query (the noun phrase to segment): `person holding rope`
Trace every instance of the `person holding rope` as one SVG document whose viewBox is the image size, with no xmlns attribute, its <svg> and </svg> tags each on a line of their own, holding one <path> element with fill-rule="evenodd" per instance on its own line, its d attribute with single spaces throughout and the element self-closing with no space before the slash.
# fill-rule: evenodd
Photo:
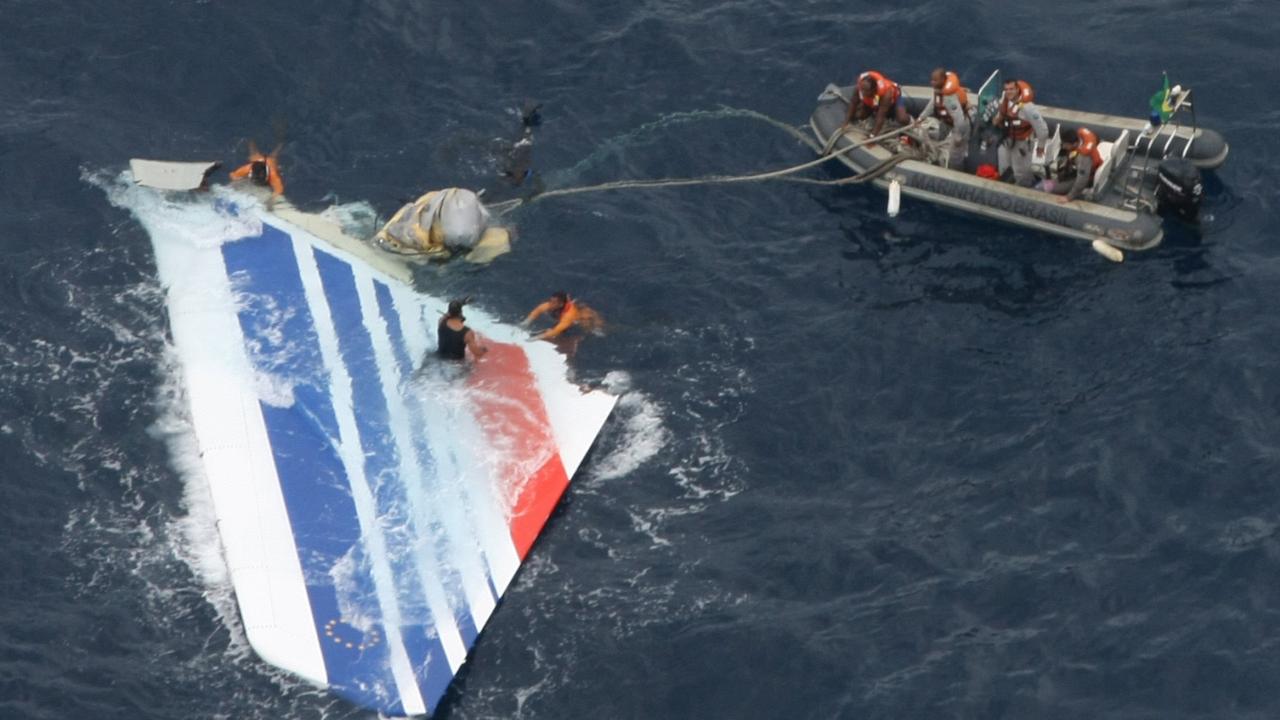
<svg viewBox="0 0 1280 720">
<path fill-rule="evenodd" d="M 819 153 L 823 157 L 828 156 L 838 139 L 844 136 L 853 123 L 875 115 L 871 138 L 863 141 L 863 146 L 881 138 L 879 137 L 890 112 L 894 112 L 894 118 L 901 126 L 908 127 L 920 122 L 911 118 L 905 107 L 905 101 L 900 86 L 877 71 L 869 70 L 859 75 L 854 87 L 854 92 L 848 100 L 848 109 L 844 122 L 832 133 Z"/>
<path fill-rule="evenodd" d="M 863 120 L 874 115 L 874 122 L 870 135 L 880 135 L 891 111 L 894 115 L 894 119 L 903 126 L 911 124 L 912 119 L 906 110 L 903 96 L 899 85 L 875 70 L 869 70 L 859 75 L 854 94 L 850 101 L 848 110 L 841 132 L 855 122 Z"/>
</svg>

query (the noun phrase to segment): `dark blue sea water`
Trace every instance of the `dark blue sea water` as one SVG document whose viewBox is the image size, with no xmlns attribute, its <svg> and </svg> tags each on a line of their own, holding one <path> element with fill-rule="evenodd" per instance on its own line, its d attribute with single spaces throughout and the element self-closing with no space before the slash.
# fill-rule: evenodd
<svg viewBox="0 0 1280 720">
<path fill-rule="evenodd" d="M 1229 163 L 1209 180 L 1204 227 L 1170 229 L 1164 246 L 1112 266 L 1080 244 L 947 213 L 912 201 L 891 221 L 879 190 L 781 184 L 621 192 L 548 199 L 515 212 L 516 248 L 488 268 L 424 269 L 418 282 L 437 293 L 471 293 L 484 308 L 514 320 L 554 289 L 566 288 L 597 308 L 614 326 L 607 338 L 588 338 L 574 359 L 579 378 L 624 391 L 619 410 L 482 637 L 439 716 L 450 718 L 1280 718 L 1280 410 L 1277 102 L 1274 87 L 1280 12 L 1272 1 L 890 2 L 486 2 L 0 2 L 0 718 L 368 718 L 366 714 L 269 669 L 249 653 L 216 555 L 214 533 L 177 465 L 176 372 L 167 349 L 165 308 L 145 231 L 85 177 L 117 175 L 133 156 L 239 163 L 248 137 L 268 148 L 280 136 L 289 197 L 304 209 L 363 200 L 385 215 L 424 190 L 454 185 L 495 189 L 494 141 L 518 134 L 517 106 L 527 96 L 545 103 L 533 159 L 546 186 L 777 168 L 812 155 L 776 128 L 715 110 L 729 105 L 802 125 L 822 87 L 872 65 L 903 82 L 920 83 L 941 63 L 974 85 L 995 67 L 1031 80 L 1044 103 L 1141 116 L 1164 71 L 1196 91 L 1198 117 L 1232 143 Z"/>
</svg>

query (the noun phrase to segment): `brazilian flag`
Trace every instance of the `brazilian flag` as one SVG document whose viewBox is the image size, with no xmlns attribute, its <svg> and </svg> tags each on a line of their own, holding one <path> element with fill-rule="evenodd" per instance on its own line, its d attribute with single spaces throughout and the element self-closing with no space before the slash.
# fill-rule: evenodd
<svg viewBox="0 0 1280 720">
<path fill-rule="evenodd" d="M 1153 122 L 1158 113 L 1160 121 L 1163 122 L 1167 121 L 1172 114 L 1173 110 L 1169 80 L 1166 72 L 1163 78 L 1163 85 L 1162 89 L 1153 95 L 1150 101 Z"/>
</svg>

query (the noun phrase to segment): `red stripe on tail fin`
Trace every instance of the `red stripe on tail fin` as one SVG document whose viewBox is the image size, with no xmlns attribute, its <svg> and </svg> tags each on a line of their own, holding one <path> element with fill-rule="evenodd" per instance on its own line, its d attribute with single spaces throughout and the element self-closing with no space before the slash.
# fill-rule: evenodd
<svg viewBox="0 0 1280 720">
<path fill-rule="evenodd" d="M 509 523 L 512 539 L 520 558 L 524 559 L 569 482 L 554 437 L 547 412 L 527 357 L 519 346 L 486 340 L 489 351 L 474 364 L 468 380 L 476 407 L 476 417 L 497 454 L 496 475 L 506 485 L 502 488 L 507 498 L 515 496 Z"/>
</svg>

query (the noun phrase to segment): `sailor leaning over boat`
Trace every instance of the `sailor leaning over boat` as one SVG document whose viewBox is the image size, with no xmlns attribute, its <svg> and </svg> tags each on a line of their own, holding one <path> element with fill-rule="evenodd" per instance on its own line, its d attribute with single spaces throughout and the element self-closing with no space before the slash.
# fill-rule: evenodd
<svg viewBox="0 0 1280 720">
<path fill-rule="evenodd" d="M 941 135 L 937 139 L 944 141 L 948 149 L 948 167 L 959 170 L 963 170 L 971 132 L 967 92 L 961 84 L 957 73 L 938 67 L 933 70 L 929 81 L 934 91 L 933 96 L 920 114 L 920 120 L 935 116 L 941 123 Z"/>
<path fill-rule="evenodd" d="M 911 119 L 906 110 L 900 86 L 876 70 L 868 70 L 858 76 L 855 95 L 850 103 L 843 126 L 837 131 L 836 136 L 840 135 L 855 122 L 866 119 L 874 114 L 874 124 L 870 134 L 875 137 L 881 133 L 888 115 L 892 111 L 897 122 L 903 126 L 911 124 Z"/>
<path fill-rule="evenodd" d="M 992 123 L 1005 134 L 997 151 L 1000 172 L 1002 176 L 1007 168 L 1012 168 L 1016 185 L 1031 188 L 1037 180 L 1032 168 L 1033 162 L 1032 155 L 1036 140 L 1043 142 L 1049 139 L 1048 126 L 1034 102 L 1034 92 L 1030 84 L 1023 80 L 1010 79 L 1004 83 L 1004 93 Z"/>
</svg>

